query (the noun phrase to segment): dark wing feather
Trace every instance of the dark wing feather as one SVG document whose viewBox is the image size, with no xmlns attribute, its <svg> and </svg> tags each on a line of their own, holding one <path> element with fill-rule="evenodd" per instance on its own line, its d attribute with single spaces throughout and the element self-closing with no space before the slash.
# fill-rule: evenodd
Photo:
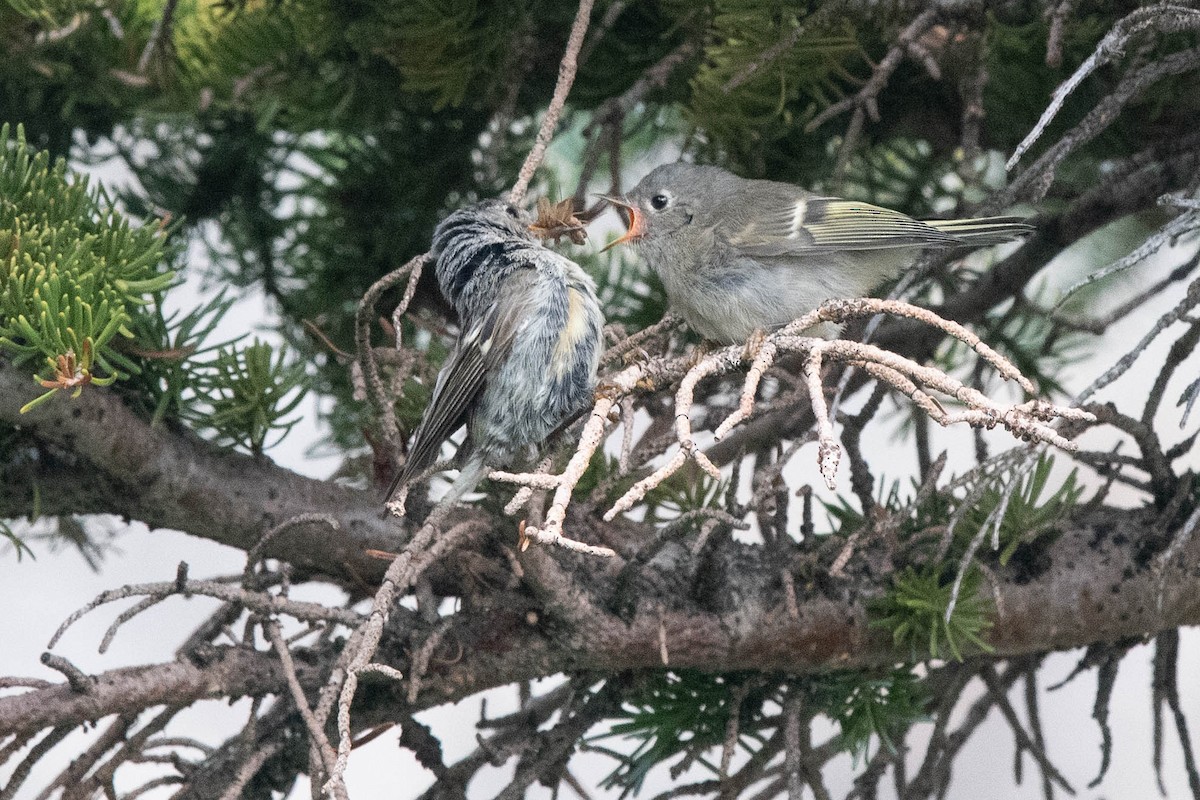
<svg viewBox="0 0 1200 800">
<path fill-rule="evenodd" d="M 437 379 L 429 405 L 414 434 L 407 460 L 389 488 L 386 497 L 390 499 L 399 485 L 410 481 L 435 462 L 442 443 L 466 422 L 470 409 L 485 388 L 488 373 L 508 356 L 522 321 L 527 318 L 531 283 L 536 280 L 536 273 L 530 269 L 521 269 L 504 280 L 487 315 L 463 333 Z"/>
</svg>

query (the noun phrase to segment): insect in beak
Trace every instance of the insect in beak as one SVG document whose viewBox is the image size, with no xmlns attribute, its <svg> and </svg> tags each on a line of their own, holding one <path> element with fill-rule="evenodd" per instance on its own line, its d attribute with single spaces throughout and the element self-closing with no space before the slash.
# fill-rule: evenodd
<svg viewBox="0 0 1200 800">
<path fill-rule="evenodd" d="M 627 227 L 626 233 L 603 248 L 600 252 L 604 252 L 615 246 L 628 242 L 635 242 L 645 236 L 645 219 L 643 214 L 633 205 L 621 198 L 605 195 L 598 195 L 604 200 L 616 207 Z"/>
</svg>

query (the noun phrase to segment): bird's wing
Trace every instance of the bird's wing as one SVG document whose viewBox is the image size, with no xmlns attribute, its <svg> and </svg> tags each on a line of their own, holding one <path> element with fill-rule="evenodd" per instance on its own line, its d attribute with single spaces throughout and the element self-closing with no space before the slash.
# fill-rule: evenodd
<svg viewBox="0 0 1200 800">
<path fill-rule="evenodd" d="M 818 196 L 787 184 L 755 180 L 747 189 L 739 193 L 731 204 L 729 213 L 717 225 L 717 233 L 742 254 L 761 257 L 812 254 L 851 250 L 870 250 L 910 247 L 945 246 L 961 243 L 958 236 L 895 211 L 862 202 Z"/>
<path fill-rule="evenodd" d="M 523 323 L 529 316 L 532 284 L 538 279 L 533 269 L 520 269 L 505 278 L 488 313 L 463 332 L 453 351 L 438 376 L 429 405 L 415 432 L 406 462 L 387 493 L 389 499 L 400 483 L 407 483 L 435 462 L 442 443 L 465 423 L 469 409 L 484 389 L 488 373 L 506 358 Z"/>
</svg>

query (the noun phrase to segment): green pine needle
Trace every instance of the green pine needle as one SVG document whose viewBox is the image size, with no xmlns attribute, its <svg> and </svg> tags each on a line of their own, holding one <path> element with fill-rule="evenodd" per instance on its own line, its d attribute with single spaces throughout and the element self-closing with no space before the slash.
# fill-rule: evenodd
<svg viewBox="0 0 1200 800">
<path fill-rule="evenodd" d="M 205 365 L 204 371 L 198 375 L 198 389 L 209 409 L 200 422 L 215 432 L 218 443 L 239 446 L 257 455 L 280 441 L 297 422 L 299 418 L 284 419 L 296 409 L 307 392 L 307 377 L 303 363 L 288 363 L 286 352 L 275 352 L 271 346 L 257 340 L 243 348 L 222 349 L 215 360 Z M 278 434 L 274 440 L 268 443 L 268 437 L 273 433 Z"/>
<path fill-rule="evenodd" d="M 29 149 L 21 126 L 13 139 L 8 124 L 0 128 L 0 307 L 0 350 L 7 351 L 19 363 L 32 360 L 47 365 L 34 377 L 50 390 L 24 409 L 28 410 L 64 388 L 78 392 L 89 383 L 105 384 L 129 375 L 132 365 L 114 347 L 116 337 L 132 339 L 131 323 L 149 297 L 171 285 L 174 274 L 161 268 L 167 257 L 166 232 L 153 224 L 135 228 L 111 206 L 103 192 L 89 188 L 87 178 L 69 175 L 64 159 L 51 163 L 49 152 Z"/>
<path fill-rule="evenodd" d="M 990 627 L 989 604 L 979 593 L 981 578 L 978 569 L 970 569 L 962 582 L 959 597 L 948 620 L 945 614 L 951 603 L 954 572 L 935 567 L 919 570 L 909 567 L 894 577 L 894 585 L 889 593 L 870 606 L 871 626 L 889 630 L 896 648 L 907 649 L 914 660 L 946 658 L 962 661 L 964 652 L 970 647 L 989 653 L 993 649 L 982 637 Z"/>
</svg>

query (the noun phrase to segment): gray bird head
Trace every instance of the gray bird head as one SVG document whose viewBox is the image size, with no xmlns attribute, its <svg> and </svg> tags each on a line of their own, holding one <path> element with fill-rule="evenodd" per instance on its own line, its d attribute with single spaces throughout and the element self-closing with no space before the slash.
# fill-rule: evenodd
<svg viewBox="0 0 1200 800">
<path fill-rule="evenodd" d="M 514 238 L 536 241 L 528 226 L 534 221 L 520 208 L 501 199 L 488 199 L 452 212 L 436 228 L 432 240 L 430 254 L 434 259 L 438 259 L 451 241 L 465 234 L 475 236 L 484 233 L 501 238 Z"/>
<path fill-rule="evenodd" d="M 738 179 L 721 168 L 677 162 L 657 167 L 648 174 L 623 198 L 608 198 L 615 204 L 624 208 L 629 218 L 627 233 L 613 244 L 627 242 L 655 244 L 678 235 L 686 236 L 689 226 L 698 229 L 709 227 L 716 221 L 711 217 L 733 193 Z"/>
<path fill-rule="evenodd" d="M 432 240 L 430 254 L 436 261 L 436 273 L 442 293 L 462 317 L 470 318 L 476 306 L 486 306 L 497 280 L 512 268 L 512 253 L 523 248 L 539 245 L 539 241 L 529 229 L 532 219 L 519 208 L 500 199 L 491 199 L 457 210 L 446 217 L 436 228 Z"/>
</svg>

